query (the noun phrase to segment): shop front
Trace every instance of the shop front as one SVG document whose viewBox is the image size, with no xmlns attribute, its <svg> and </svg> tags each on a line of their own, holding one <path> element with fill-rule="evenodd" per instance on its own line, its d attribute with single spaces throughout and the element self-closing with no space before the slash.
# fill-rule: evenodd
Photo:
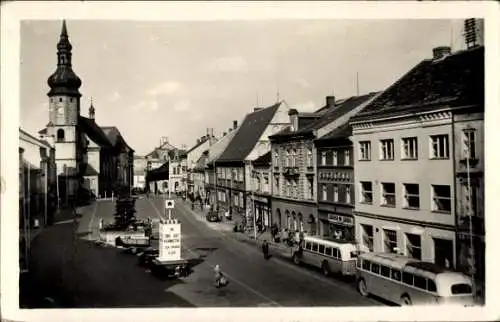
<svg viewBox="0 0 500 322">
<path fill-rule="evenodd" d="M 308 235 L 313 236 L 317 236 L 317 219 L 316 221 L 317 211 L 316 204 L 308 201 L 302 201 L 290 200 L 273 196 L 271 205 L 273 210 L 272 213 L 272 223 L 276 223 L 279 229 L 287 229 L 291 231 L 301 231 Z"/>
<path fill-rule="evenodd" d="M 259 226 L 259 224 L 263 226 L 264 227 L 270 227 L 272 223 L 271 213 L 272 213 L 271 205 L 269 196 L 265 196 L 257 194 L 253 194 L 255 195 L 253 197 L 257 223 Z"/>
<path fill-rule="evenodd" d="M 323 210 L 319 210 L 318 213 L 319 219 L 321 224 L 320 231 L 322 237 L 334 240 L 349 241 L 355 241 L 354 226 L 354 217 L 351 215 L 335 213 L 328 212 Z"/>
</svg>

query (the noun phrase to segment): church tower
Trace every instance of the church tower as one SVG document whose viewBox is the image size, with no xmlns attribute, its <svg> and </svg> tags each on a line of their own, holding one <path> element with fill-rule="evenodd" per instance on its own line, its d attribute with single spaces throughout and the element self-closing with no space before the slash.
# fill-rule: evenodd
<svg viewBox="0 0 500 322">
<path fill-rule="evenodd" d="M 78 119 L 80 112 L 80 99 L 81 95 L 79 91 L 81 84 L 80 78 L 76 75 L 72 69 L 72 46 L 69 41 L 65 20 L 63 22 L 59 41 L 57 45 L 57 67 L 55 72 L 49 77 L 47 82 L 51 90 L 47 94 L 49 98 L 49 122 L 47 126 L 47 134 L 54 138 L 55 154 L 60 193 L 61 198 L 70 198 L 76 196 L 80 181 L 79 176 L 79 164 L 82 158 L 82 151 L 81 138 L 78 129 Z"/>
</svg>

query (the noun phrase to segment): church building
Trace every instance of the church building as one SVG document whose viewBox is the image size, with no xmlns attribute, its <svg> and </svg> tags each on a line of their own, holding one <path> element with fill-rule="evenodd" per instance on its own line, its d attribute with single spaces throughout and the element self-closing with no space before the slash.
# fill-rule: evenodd
<svg viewBox="0 0 500 322">
<path fill-rule="evenodd" d="M 133 157 L 134 151 L 126 142 L 117 128 L 113 126 L 102 127 L 97 124 L 95 118 L 95 109 L 92 102 L 89 108 L 89 117 L 82 116 L 80 102 L 81 93 L 79 92 L 82 82 L 72 69 L 72 46 L 69 40 L 65 21 L 63 21 L 60 39 L 57 45 L 57 67 L 55 72 L 49 77 L 47 82 L 50 88 L 48 93 L 49 101 L 49 121 L 45 128 L 39 131 L 40 137 L 49 142 L 55 149 L 55 159 L 58 181 L 58 195 L 61 200 L 72 200 L 87 196 L 100 198 L 110 196 L 118 187 L 126 187 L 130 191 L 133 185 Z"/>
</svg>

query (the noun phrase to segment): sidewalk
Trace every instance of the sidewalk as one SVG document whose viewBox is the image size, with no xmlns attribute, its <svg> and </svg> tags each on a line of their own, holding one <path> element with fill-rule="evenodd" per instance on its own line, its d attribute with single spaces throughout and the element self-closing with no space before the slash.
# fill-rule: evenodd
<svg viewBox="0 0 500 322">
<path fill-rule="evenodd" d="M 54 220 L 52 225 L 57 225 L 58 223 L 62 223 L 70 220 L 74 220 L 75 217 L 72 209 L 62 208 L 54 214 Z M 35 238 L 39 236 L 48 226 L 40 222 L 38 227 L 32 227 L 29 231 L 29 238 L 28 243 L 31 244 Z M 24 238 L 24 229 L 19 229 L 19 234 L 20 238 Z M 78 208 L 77 211 L 78 214 Z"/>
<path fill-rule="evenodd" d="M 203 222 L 212 229 L 226 233 L 230 237 L 237 240 L 251 245 L 260 247 L 265 239 L 268 242 L 271 253 L 290 258 L 292 250 L 291 248 L 283 243 L 273 243 L 270 231 L 268 230 L 257 234 L 257 239 L 254 238 L 254 233 L 253 231 L 241 233 L 242 232 L 234 232 L 233 229 L 235 221 L 234 220 L 215 223 L 208 222 L 205 217 L 208 212 L 200 210 L 198 206 L 194 211 L 191 208 L 191 203 L 178 198 L 175 202 L 181 204 L 185 207 L 193 214 L 197 220 Z"/>
</svg>

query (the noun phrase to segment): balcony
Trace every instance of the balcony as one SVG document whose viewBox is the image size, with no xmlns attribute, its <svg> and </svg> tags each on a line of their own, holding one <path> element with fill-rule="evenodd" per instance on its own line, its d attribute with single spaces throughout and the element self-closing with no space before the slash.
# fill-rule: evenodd
<svg viewBox="0 0 500 322">
<path fill-rule="evenodd" d="M 284 167 L 283 174 L 286 176 L 296 176 L 300 175 L 299 167 L 293 167 L 287 166 L 289 167 Z"/>
</svg>

